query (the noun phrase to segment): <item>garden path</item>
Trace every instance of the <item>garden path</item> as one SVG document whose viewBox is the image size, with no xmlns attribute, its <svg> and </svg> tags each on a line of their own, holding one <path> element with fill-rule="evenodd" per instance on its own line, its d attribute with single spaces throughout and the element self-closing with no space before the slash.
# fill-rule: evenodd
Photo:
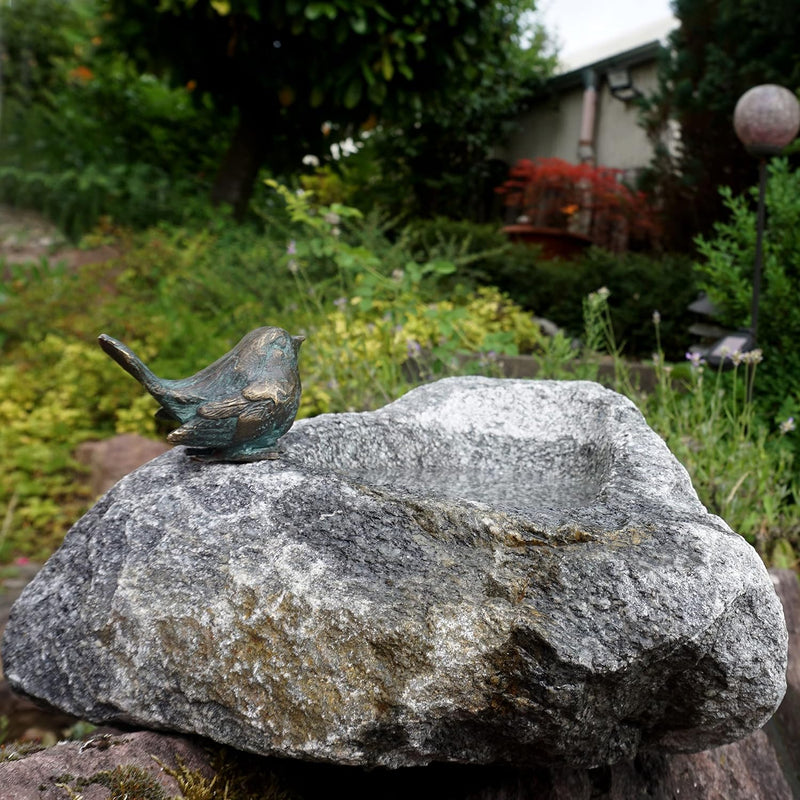
<svg viewBox="0 0 800 800">
<path fill-rule="evenodd" d="M 9 264 L 19 264 L 29 262 L 38 262 L 45 256 L 53 263 L 63 261 L 68 267 L 73 268 L 89 263 L 101 262 L 119 254 L 119 248 L 108 244 L 88 248 L 80 247 L 68 241 L 55 224 L 38 212 L 0 204 L 0 261 Z"/>
</svg>

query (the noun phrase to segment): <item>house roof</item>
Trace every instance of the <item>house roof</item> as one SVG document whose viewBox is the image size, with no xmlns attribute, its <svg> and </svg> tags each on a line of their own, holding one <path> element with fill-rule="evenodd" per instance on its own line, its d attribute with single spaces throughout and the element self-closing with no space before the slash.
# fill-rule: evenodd
<svg viewBox="0 0 800 800">
<path fill-rule="evenodd" d="M 665 43 L 667 35 L 680 24 L 675 17 L 668 17 L 591 47 L 577 52 L 561 60 L 562 71 L 547 81 L 551 88 L 560 90 L 583 85 L 586 69 L 601 72 L 616 68 L 629 67 L 654 60 Z"/>
<path fill-rule="evenodd" d="M 610 69 L 634 66 L 654 60 L 663 46 L 662 40 L 656 39 L 627 50 L 584 65 L 578 68 L 554 76 L 548 80 L 548 84 L 552 89 L 561 90 L 583 85 L 585 73 L 589 70 L 604 72 Z"/>
<path fill-rule="evenodd" d="M 590 46 L 586 46 L 559 54 L 560 73 L 567 73 L 582 67 L 586 67 L 613 56 L 633 50 L 644 44 L 657 40 L 665 41 L 667 37 L 680 23 L 676 16 L 668 15 L 647 23 L 600 40 Z"/>
</svg>

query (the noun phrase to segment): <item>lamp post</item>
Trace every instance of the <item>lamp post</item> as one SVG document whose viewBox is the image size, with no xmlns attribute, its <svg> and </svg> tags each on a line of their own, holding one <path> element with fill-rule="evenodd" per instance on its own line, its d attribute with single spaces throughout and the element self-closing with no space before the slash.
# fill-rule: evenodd
<svg viewBox="0 0 800 800">
<path fill-rule="evenodd" d="M 800 106 L 794 93 L 783 87 L 772 84 L 765 84 L 751 88 L 740 97 L 734 110 L 734 130 L 749 153 L 759 159 L 759 188 L 757 218 L 757 233 L 754 269 L 751 323 L 752 347 L 757 341 L 758 310 L 763 256 L 763 235 L 765 216 L 766 162 L 768 158 L 778 155 L 797 135 L 800 130 Z"/>
</svg>

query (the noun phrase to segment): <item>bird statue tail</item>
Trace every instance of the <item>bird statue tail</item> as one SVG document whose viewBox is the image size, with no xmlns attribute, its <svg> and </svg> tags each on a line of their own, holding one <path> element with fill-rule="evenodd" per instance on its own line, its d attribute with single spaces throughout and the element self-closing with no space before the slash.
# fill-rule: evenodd
<svg viewBox="0 0 800 800">
<path fill-rule="evenodd" d="M 105 334 L 101 334 L 98 338 L 99 345 L 107 354 L 146 388 L 152 395 L 157 396 L 163 387 L 163 381 L 152 372 L 131 349 L 118 340 Z"/>
</svg>

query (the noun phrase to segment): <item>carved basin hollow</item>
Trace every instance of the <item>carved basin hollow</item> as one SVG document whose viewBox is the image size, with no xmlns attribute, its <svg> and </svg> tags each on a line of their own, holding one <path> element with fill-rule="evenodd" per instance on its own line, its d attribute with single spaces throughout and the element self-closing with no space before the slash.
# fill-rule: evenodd
<svg viewBox="0 0 800 800">
<path fill-rule="evenodd" d="M 656 471 L 660 464 L 670 467 L 665 474 L 674 480 L 676 463 L 660 438 L 646 424 L 634 404 L 593 382 L 524 381 L 472 378 L 443 380 L 413 392 L 373 413 L 326 415 L 327 426 L 319 429 L 312 420 L 300 420 L 282 442 L 291 461 L 329 471 L 355 483 L 397 493 L 477 502 L 509 511 L 528 513 L 585 509 L 589 511 L 608 504 L 618 488 L 626 498 L 631 487 L 627 475 L 642 458 Z M 631 480 L 643 480 L 637 488 L 643 497 L 661 494 L 661 485 L 651 486 L 645 475 L 636 473 Z M 677 479 L 693 494 L 687 477 L 678 469 Z M 510 386 L 514 386 L 513 402 L 508 402 Z"/>
</svg>

